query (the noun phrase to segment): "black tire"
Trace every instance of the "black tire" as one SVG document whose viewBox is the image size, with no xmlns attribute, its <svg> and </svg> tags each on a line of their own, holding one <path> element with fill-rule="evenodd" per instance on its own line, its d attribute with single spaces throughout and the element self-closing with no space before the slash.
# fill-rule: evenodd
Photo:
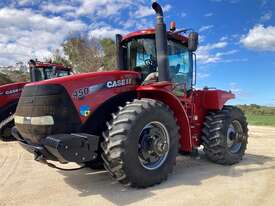
<svg viewBox="0 0 275 206">
<path fill-rule="evenodd" d="M 132 102 L 128 102 L 125 107 L 120 107 L 117 113 L 113 114 L 113 118 L 108 124 L 108 129 L 104 134 L 105 140 L 101 145 L 104 151 L 102 155 L 105 167 L 114 178 L 121 183 L 125 185 L 129 185 L 133 187 L 144 188 L 158 184 L 167 179 L 169 173 L 171 173 L 176 162 L 176 158 L 178 150 L 179 140 L 179 129 L 175 118 L 171 110 L 164 104 L 158 101 L 150 99 L 145 99 L 137 100 L 137 99 Z M 139 140 L 142 135 L 141 132 L 147 125 L 153 122 L 158 122 L 165 127 L 168 135 L 169 143 L 166 149 L 166 156 L 161 165 L 155 169 L 148 169 L 141 163 L 139 150 L 140 146 Z"/>
<path fill-rule="evenodd" d="M 207 158 L 213 162 L 220 164 L 227 165 L 231 165 L 237 163 L 241 161 L 246 149 L 247 145 L 248 135 L 248 131 L 246 118 L 243 112 L 239 108 L 231 106 L 225 106 L 221 111 L 211 112 L 207 115 L 205 120 L 202 138 L 203 142 L 204 150 Z"/>
<path fill-rule="evenodd" d="M 10 122 L 3 127 L 0 131 L 0 139 L 3 141 L 10 141 L 17 140 L 12 136 L 11 131 L 11 130 L 14 125 L 14 121 L 12 121 Z"/>
</svg>

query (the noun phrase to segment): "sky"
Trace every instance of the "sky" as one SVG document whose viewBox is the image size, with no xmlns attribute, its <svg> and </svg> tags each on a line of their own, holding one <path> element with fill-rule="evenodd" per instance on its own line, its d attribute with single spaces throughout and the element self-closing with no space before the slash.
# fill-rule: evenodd
<svg viewBox="0 0 275 206">
<path fill-rule="evenodd" d="M 164 9 L 166 22 L 169 26 L 169 21 L 176 21 L 178 28 L 192 28 L 200 33 L 200 44 L 197 54 L 198 58 L 197 83 L 197 88 L 209 87 L 230 90 L 237 95 L 237 99 L 230 103 L 235 104 L 255 104 L 275 106 L 275 0 L 158 0 Z M 46 1 L 38 0 L 0 0 L 0 66 L 13 65 L 17 62 L 21 61 L 25 62 L 32 58 L 50 57 L 53 51 L 60 48 L 61 43 L 74 34 L 86 34 L 90 37 L 100 38 L 107 37 L 114 38 L 116 33 L 126 34 L 131 31 L 153 27 L 155 19 L 153 10 L 150 8 L 152 0 L 50 0 Z"/>
</svg>

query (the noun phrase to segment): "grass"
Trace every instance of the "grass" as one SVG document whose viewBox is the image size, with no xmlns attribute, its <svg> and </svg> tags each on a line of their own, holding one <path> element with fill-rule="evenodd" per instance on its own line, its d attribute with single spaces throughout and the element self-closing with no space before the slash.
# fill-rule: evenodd
<svg viewBox="0 0 275 206">
<path fill-rule="evenodd" d="M 246 114 L 247 119 L 249 124 L 253 125 L 266 126 L 274 126 L 275 128 L 275 115 L 260 115 L 250 114 Z"/>
</svg>

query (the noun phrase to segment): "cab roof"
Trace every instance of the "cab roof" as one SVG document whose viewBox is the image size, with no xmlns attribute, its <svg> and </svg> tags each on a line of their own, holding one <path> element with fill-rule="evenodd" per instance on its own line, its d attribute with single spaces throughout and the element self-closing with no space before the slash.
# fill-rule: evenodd
<svg viewBox="0 0 275 206">
<path fill-rule="evenodd" d="M 35 66 L 36 68 L 41 67 L 39 68 L 43 67 L 41 68 L 52 67 L 57 67 L 55 68 L 65 70 L 72 71 L 72 68 L 66 67 L 63 66 L 65 65 L 52 63 L 38 62 L 39 61 L 35 62 Z"/>
<path fill-rule="evenodd" d="M 150 29 L 137 30 L 139 31 L 132 32 L 124 36 L 123 37 L 122 41 L 128 41 L 132 39 L 132 38 L 143 37 L 148 37 L 154 35 L 155 35 L 155 29 L 153 28 L 148 28 Z M 168 39 L 173 39 L 179 41 L 184 44 L 188 42 L 188 38 L 187 37 L 175 32 L 167 31 Z"/>
</svg>

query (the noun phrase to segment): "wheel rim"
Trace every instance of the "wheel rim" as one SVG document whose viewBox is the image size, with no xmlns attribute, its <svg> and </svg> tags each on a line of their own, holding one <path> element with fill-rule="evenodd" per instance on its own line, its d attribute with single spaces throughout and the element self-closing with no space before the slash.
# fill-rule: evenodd
<svg viewBox="0 0 275 206">
<path fill-rule="evenodd" d="M 154 170 L 162 166 L 166 159 L 169 152 L 170 145 L 170 141 L 169 134 L 166 128 L 162 123 L 155 121 L 147 124 L 142 130 L 139 136 L 138 149 L 138 157 L 141 164 L 144 168 L 150 170 Z"/>
<path fill-rule="evenodd" d="M 242 146 L 244 135 L 241 123 L 237 120 L 234 120 L 230 125 L 227 132 L 227 147 L 229 148 L 230 152 L 234 154 L 239 152 Z"/>
</svg>

